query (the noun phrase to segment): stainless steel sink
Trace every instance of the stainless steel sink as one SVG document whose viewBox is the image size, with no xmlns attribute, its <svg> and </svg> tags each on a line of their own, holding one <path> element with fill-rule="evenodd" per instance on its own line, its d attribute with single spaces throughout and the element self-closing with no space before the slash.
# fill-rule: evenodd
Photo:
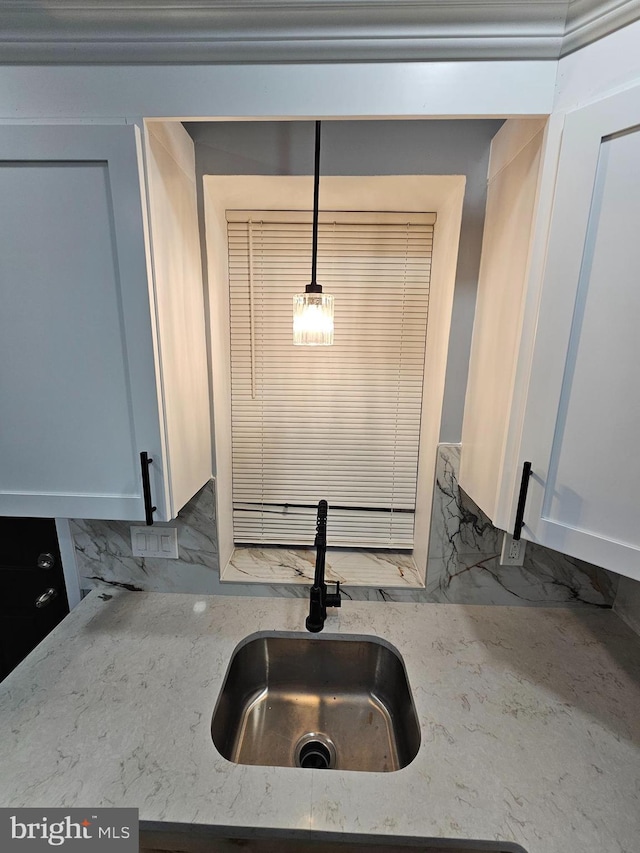
<svg viewBox="0 0 640 853">
<path fill-rule="evenodd" d="M 399 770 L 409 764 L 416 755 L 420 744 L 419 726 L 403 662 L 398 652 L 388 644 L 373 638 L 317 636 L 269 633 L 247 638 L 234 652 L 212 719 L 212 738 L 217 749 L 228 760 L 241 764 L 382 772 Z"/>
</svg>

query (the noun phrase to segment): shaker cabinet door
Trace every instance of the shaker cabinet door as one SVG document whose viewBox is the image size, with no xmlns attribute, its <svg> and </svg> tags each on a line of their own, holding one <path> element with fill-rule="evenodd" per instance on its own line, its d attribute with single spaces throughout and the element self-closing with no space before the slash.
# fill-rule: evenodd
<svg viewBox="0 0 640 853">
<path fill-rule="evenodd" d="M 640 167 L 640 86 L 569 114 L 564 129 L 544 282 L 521 447 L 521 462 L 530 461 L 532 466 L 524 518 L 523 537 L 626 575 L 640 578 Z"/>
<path fill-rule="evenodd" d="M 161 439 L 150 306 L 145 233 L 139 167 L 140 145 L 137 128 L 130 126 L 5 126 L 0 128 L 0 396 L 0 515 L 12 515 L 144 519 L 140 451 L 152 456 L 151 486 L 158 519 L 164 517 Z"/>
</svg>

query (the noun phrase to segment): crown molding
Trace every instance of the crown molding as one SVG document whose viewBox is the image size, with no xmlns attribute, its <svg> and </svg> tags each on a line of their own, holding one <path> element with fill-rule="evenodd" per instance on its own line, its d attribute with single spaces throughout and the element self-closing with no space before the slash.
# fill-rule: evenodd
<svg viewBox="0 0 640 853">
<path fill-rule="evenodd" d="M 640 0 L 459 0 L 245 0 L 47 0 L 2 0 L 0 11 L 0 55 L 4 64 L 73 63 L 186 63 L 400 61 L 522 59 L 554 59 L 640 17 Z"/>
<path fill-rule="evenodd" d="M 640 0 L 570 0 L 568 9 L 564 36 L 561 49 L 562 56 L 572 52 L 620 28 L 640 19 Z"/>
</svg>

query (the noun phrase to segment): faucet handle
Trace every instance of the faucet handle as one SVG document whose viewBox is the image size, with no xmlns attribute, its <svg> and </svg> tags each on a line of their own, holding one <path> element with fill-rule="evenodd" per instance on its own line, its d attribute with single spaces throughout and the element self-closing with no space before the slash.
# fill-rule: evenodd
<svg viewBox="0 0 640 853">
<path fill-rule="evenodd" d="M 341 607 L 340 581 L 336 581 L 336 589 L 335 593 L 327 593 L 325 601 L 327 607 Z"/>
</svg>

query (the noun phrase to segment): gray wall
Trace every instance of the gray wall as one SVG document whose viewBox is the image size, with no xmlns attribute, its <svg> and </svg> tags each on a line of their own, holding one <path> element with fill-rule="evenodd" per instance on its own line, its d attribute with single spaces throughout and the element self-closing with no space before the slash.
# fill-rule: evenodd
<svg viewBox="0 0 640 853">
<path fill-rule="evenodd" d="M 466 175 L 466 184 L 448 360 L 441 438 L 444 442 L 460 442 L 486 198 L 486 181 L 490 142 L 503 122 L 494 120 L 449 121 L 324 121 L 322 136 L 321 175 L 381 175 L 404 174 Z M 314 122 L 203 122 L 184 124 L 195 142 L 198 177 L 209 174 L 303 175 L 313 173 Z M 320 189 L 320 207 L 322 203 L 322 183 Z"/>
</svg>

